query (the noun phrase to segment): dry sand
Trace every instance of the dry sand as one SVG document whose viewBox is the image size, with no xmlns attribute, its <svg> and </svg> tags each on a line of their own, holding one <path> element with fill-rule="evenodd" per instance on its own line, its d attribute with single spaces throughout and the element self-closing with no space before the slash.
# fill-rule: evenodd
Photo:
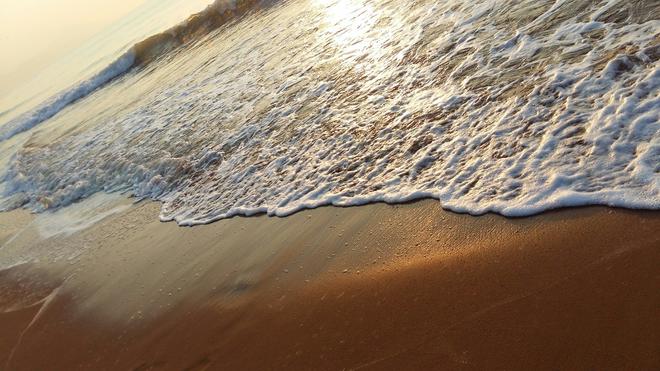
<svg viewBox="0 0 660 371">
<path fill-rule="evenodd" d="M 0 271 L 0 370 L 255 370 L 278 369 L 325 370 L 435 369 L 444 370 L 614 369 L 660 370 L 660 213 L 594 207 L 551 212 L 531 218 L 509 219 L 494 215 L 475 217 L 443 211 L 434 200 L 394 206 L 379 204 L 350 208 L 325 207 L 284 218 L 254 217 L 225 220 L 205 226 L 187 228 L 157 222 L 158 204 L 140 203 L 74 234 L 40 238 L 35 217 L 23 211 L 0 214 L 0 263 L 8 264 L 18 257 L 30 262 Z"/>
</svg>

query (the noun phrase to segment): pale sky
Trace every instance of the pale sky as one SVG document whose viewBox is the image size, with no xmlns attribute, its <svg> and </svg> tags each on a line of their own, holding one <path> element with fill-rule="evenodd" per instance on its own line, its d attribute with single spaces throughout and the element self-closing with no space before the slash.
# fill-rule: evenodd
<svg viewBox="0 0 660 371">
<path fill-rule="evenodd" d="M 7 91 L 21 81 L 29 78 L 46 65 L 82 43 L 140 5 L 145 0 L 0 0 L 0 91 Z"/>
</svg>

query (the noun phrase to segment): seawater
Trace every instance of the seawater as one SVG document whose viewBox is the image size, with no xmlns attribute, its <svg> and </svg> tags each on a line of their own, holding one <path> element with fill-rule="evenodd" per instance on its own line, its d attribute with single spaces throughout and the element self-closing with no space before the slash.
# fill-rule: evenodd
<svg viewBox="0 0 660 371">
<path fill-rule="evenodd" d="M 220 2 L 183 25 L 137 45 L 147 49 L 126 49 L 114 60 L 127 63 L 110 76 L 96 74 L 73 87 L 74 98 L 61 100 L 66 90 L 0 127 L 0 147 L 5 153 L 1 188 L 3 209 L 24 207 L 37 211 L 57 209 L 103 191 L 162 201 L 161 219 L 188 225 L 206 223 L 226 217 L 264 213 L 281 216 L 323 205 L 356 205 L 378 201 L 396 203 L 421 198 L 436 198 L 448 209 L 475 214 L 494 212 L 509 216 L 525 216 L 553 208 L 593 204 L 646 209 L 660 209 L 660 5 L 652 1 L 483 1 L 292 0 Z"/>
</svg>

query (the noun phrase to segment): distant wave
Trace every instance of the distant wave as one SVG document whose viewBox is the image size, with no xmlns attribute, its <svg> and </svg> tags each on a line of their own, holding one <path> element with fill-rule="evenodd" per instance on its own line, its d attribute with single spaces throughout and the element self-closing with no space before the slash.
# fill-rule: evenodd
<svg viewBox="0 0 660 371">
<path fill-rule="evenodd" d="M 204 10 L 191 16 L 185 21 L 163 32 L 157 34 L 137 43 L 113 62 L 90 78 L 78 83 L 46 100 L 35 108 L 0 126 L 0 141 L 3 141 L 32 128 L 49 119 L 71 104 L 83 98 L 112 80 L 139 66 L 144 66 L 158 57 L 186 43 L 201 37 L 254 8 L 262 2 L 257 0 L 217 0 Z"/>
<path fill-rule="evenodd" d="M 0 140 L 5 140 L 32 128 L 55 115 L 71 103 L 86 96 L 99 87 L 102 86 L 114 78 L 126 72 L 134 65 L 135 57 L 133 50 L 129 50 L 108 66 L 89 79 L 83 81 L 43 102 L 33 110 L 29 111 L 4 125 L 0 129 Z"/>
<path fill-rule="evenodd" d="M 147 64 L 156 58 L 178 47 L 203 36 L 253 9 L 258 8 L 264 1 L 254 0 L 216 0 L 204 10 L 198 13 L 192 15 L 185 21 L 165 31 L 150 37 L 135 44 L 132 49 L 135 54 L 135 65 L 143 65 Z"/>
</svg>

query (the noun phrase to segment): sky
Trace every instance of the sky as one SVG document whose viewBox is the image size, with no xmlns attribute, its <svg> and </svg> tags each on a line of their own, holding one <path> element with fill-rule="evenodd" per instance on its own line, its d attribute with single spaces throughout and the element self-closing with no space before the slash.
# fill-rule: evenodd
<svg viewBox="0 0 660 371">
<path fill-rule="evenodd" d="M 22 81 L 29 78 L 50 63 L 81 44 L 140 5 L 145 0 L 0 0 L 0 92 L 10 90 Z"/>
</svg>

